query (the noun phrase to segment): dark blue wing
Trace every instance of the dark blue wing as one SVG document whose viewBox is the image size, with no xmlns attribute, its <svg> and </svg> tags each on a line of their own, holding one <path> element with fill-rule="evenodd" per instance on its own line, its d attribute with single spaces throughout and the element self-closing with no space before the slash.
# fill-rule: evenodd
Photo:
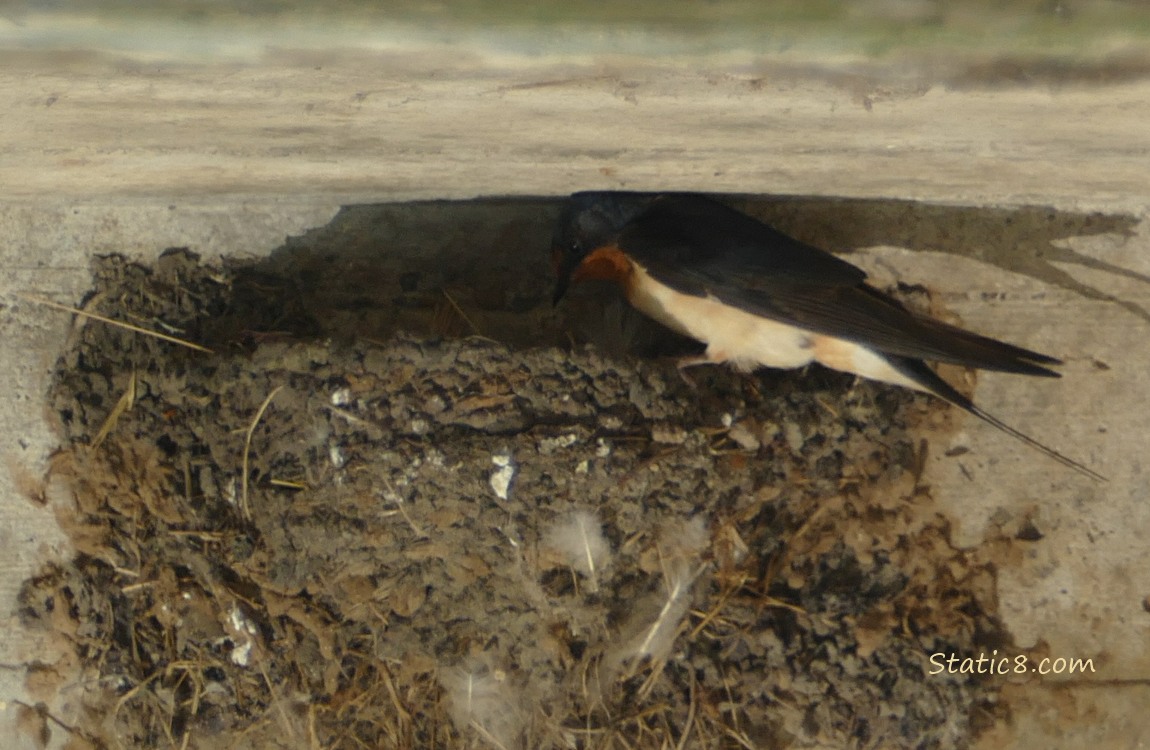
<svg viewBox="0 0 1150 750">
<path fill-rule="evenodd" d="M 670 195 L 656 199 L 618 234 L 617 245 L 660 282 L 693 296 L 710 296 L 754 314 L 817 333 L 857 342 L 889 355 L 945 362 L 971 367 L 1035 375 L 1059 376 L 1041 364 L 1059 364 L 1058 359 L 966 331 L 908 310 L 899 301 L 866 284 L 864 271 L 826 252 L 800 242 L 722 204 L 698 196 Z"/>
</svg>

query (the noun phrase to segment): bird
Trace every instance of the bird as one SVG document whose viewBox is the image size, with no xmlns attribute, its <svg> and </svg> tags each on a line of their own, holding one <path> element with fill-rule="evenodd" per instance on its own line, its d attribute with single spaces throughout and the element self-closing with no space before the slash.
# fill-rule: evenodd
<svg viewBox="0 0 1150 750">
<path fill-rule="evenodd" d="M 672 330 L 706 345 L 703 355 L 679 360 L 680 369 L 701 364 L 727 364 L 746 372 L 760 368 L 795 369 L 814 363 L 869 379 L 928 393 L 970 414 L 1067 467 L 1098 482 L 1106 477 L 990 415 L 940 377 L 926 362 L 1050 378 L 1061 377 L 1051 367 L 1063 364 L 1059 359 L 966 330 L 909 309 L 897 299 L 867 283 L 867 273 L 838 256 L 799 241 L 711 197 L 693 193 L 645 193 L 618 191 L 589 191 L 572 194 L 563 207 L 552 238 L 551 251 L 556 280 L 553 301 L 557 306 L 572 284 L 592 279 L 618 282 L 631 306 Z"/>
</svg>

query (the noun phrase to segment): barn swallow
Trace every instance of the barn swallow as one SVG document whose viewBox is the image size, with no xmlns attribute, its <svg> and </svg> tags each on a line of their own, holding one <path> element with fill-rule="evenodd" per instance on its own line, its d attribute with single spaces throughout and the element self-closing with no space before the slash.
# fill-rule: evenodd
<svg viewBox="0 0 1150 750">
<path fill-rule="evenodd" d="M 837 256 L 798 241 L 722 203 L 698 195 L 588 192 L 574 194 L 563 209 L 553 240 L 552 252 L 557 278 L 554 301 L 557 305 L 571 283 L 598 278 L 618 282 L 632 306 L 669 328 L 707 345 L 703 356 L 682 361 L 679 366 L 727 363 L 747 372 L 762 367 L 789 369 L 816 363 L 859 376 L 929 393 L 967 412 L 1072 469 L 1099 481 L 1105 477 L 989 415 L 935 373 L 926 360 L 982 369 L 1046 377 L 1061 377 L 1048 366 L 1061 364 L 1059 359 L 958 328 L 912 311 L 892 297 L 866 283 L 865 272 Z"/>
</svg>

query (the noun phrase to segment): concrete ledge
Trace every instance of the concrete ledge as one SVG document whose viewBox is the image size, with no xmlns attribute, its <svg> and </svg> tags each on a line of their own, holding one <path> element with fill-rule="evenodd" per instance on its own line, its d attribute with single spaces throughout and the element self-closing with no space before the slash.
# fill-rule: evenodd
<svg viewBox="0 0 1150 750">
<path fill-rule="evenodd" d="M 579 189 L 677 189 L 720 192 L 900 197 L 956 204 L 1037 204 L 1130 211 L 1146 204 L 1145 155 L 1150 149 L 1150 81 L 1091 87 L 955 90 L 920 82 L 892 86 L 875 79 L 797 73 L 765 63 L 749 69 L 688 69 L 623 61 L 579 65 L 518 62 L 512 67 L 450 56 L 432 61 L 372 54 L 348 57 L 284 53 L 261 65 L 126 64 L 96 57 L 76 66 L 46 66 L 42 55 L 9 54 L 0 77 L 0 89 L 11 103 L 8 126 L 0 136 L 1 176 L 11 200 L 100 197 L 105 201 L 210 200 L 211 196 L 308 198 L 337 204 L 501 194 L 556 195 Z"/>
</svg>

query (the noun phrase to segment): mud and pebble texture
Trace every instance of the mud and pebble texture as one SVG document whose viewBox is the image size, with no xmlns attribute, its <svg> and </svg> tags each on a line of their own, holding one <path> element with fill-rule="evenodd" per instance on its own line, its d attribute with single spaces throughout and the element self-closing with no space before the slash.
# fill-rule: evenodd
<svg viewBox="0 0 1150 750">
<path fill-rule="evenodd" d="M 920 396 L 822 371 L 744 375 L 713 367 L 694 371 L 688 385 L 668 361 L 610 357 L 591 347 L 510 346 L 490 339 L 436 337 L 438 310 L 426 330 L 332 343 L 291 330 L 277 283 L 253 284 L 249 268 L 205 266 L 186 251 L 168 251 L 150 268 L 113 256 L 97 260 L 86 309 L 210 346 L 210 355 L 94 322 L 80 323 L 59 364 L 51 401 L 63 438 L 47 488 L 78 553 L 26 582 L 20 601 L 25 622 L 58 633 L 85 674 L 85 716 L 68 734 L 76 746 L 301 747 L 961 747 L 998 715 L 995 686 L 966 675 L 927 675 L 930 653 L 977 654 L 1009 643 L 996 620 L 991 550 L 955 550 L 919 474 L 931 430 L 946 429 L 946 411 Z M 29 674 L 48 687 L 64 666 L 40 663 Z M 263 288 L 268 309 L 254 316 Z"/>
</svg>

